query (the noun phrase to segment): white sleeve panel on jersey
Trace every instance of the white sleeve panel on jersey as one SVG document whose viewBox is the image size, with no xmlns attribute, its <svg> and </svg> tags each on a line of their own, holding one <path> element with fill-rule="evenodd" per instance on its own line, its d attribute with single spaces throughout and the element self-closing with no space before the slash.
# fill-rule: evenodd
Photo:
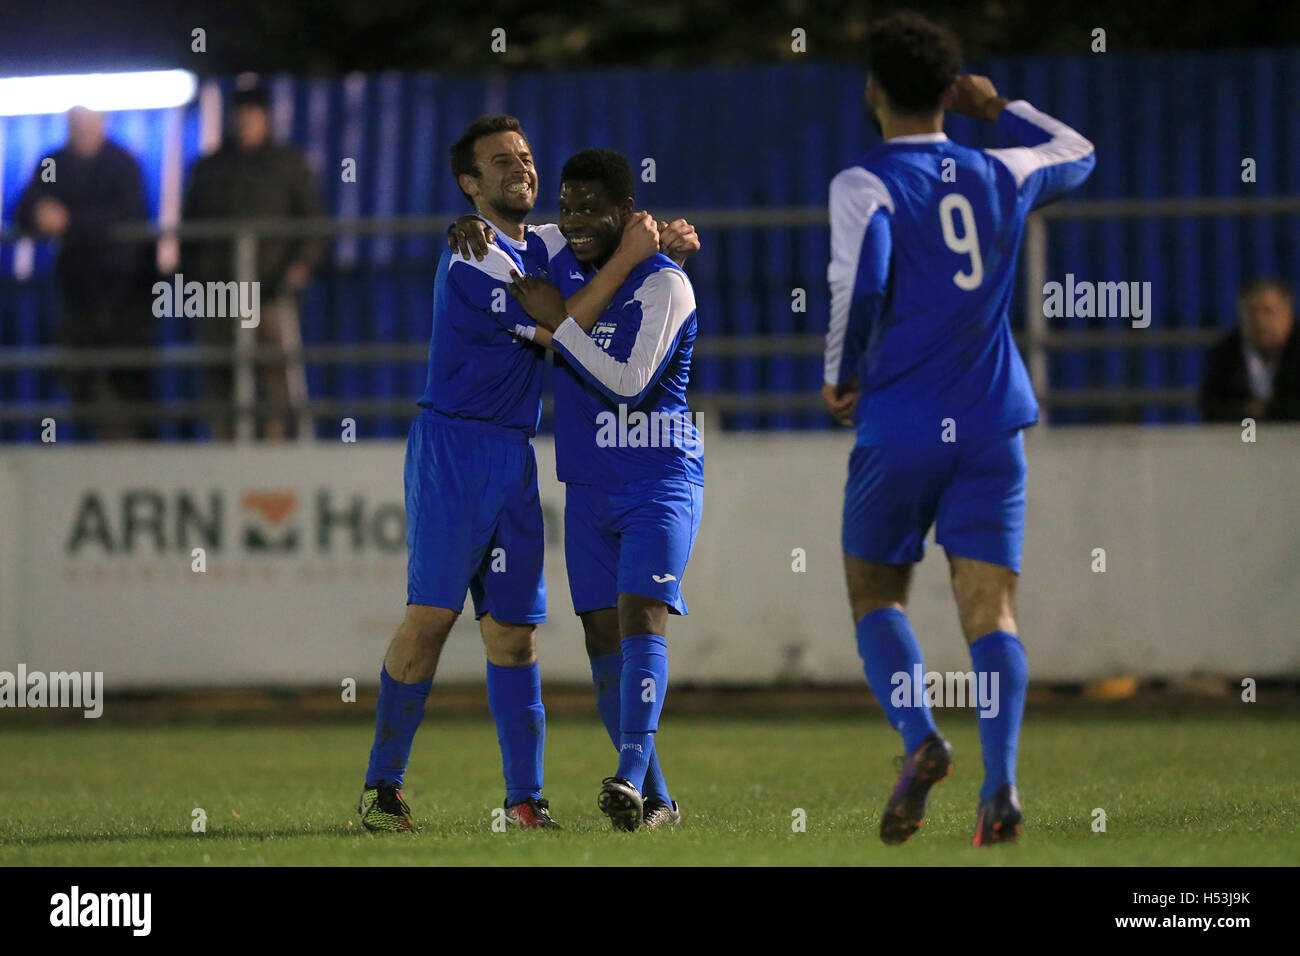
<svg viewBox="0 0 1300 956">
<path fill-rule="evenodd" d="M 516 264 L 502 249 L 492 243 L 482 262 L 454 252 L 448 268 L 448 278 L 463 290 L 469 302 L 492 315 L 505 329 L 532 342 L 536 326 L 534 321 L 514 298 L 499 284 L 513 284 L 512 270 L 518 271 Z M 492 307 L 498 300 L 504 308 L 500 313 Z M 474 271 L 455 275 L 468 266 Z M 500 296 L 495 295 L 500 288 Z"/>
<path fill-rule="evenodd" d="M 851 304 L 865 232 L 872 217 L 880 207 L 893 213 L 894 204 L 886 186 L 877 176 L 860 167 L 852 167 L 841 172 L 831 180 L 829 197 L 831 232 L 831 259 L 826 273 L 830 289 L 830 319 L 826 339 L 824 380 L 833 384 L 838 383 Z"/>
<path fill-rule="evenodd" d="M 1026 122 L 1041 129 L 1051 137 L 1039 146 L 984 150 L 987 154 L 1002 162 L 1013 173 L 1018 189 L 1033 172 L 1046 167 L 1077 161 L 1095 152 L 1093 143 L 1062 122 L 1036 109 L 1026 101 L 1018 100 L 1008 104 L 1003 108 Z"/>
<path fill-rule="evenodd" d="M 552 338 L 594 383 L 616 398 L 626 399 L 639 398 L 657 379 L 684 324 L 696 308 L 693 291 L 684 274 L 676 269 L 663 269 L 648 276 L 633 298 L 641 304 L 642 320 L 627 361 L 619 362 L 606 352 L 571 318 L 560 325 Z"/>
<path fill-rule="evenodd" d="M 453 253 L 448 270 L 462 264 L 467 265 L 495 280 L 508 284 L 514 281 L 510 274 L 512 270 L 518 271 L 518 267 L 512 259 L 499 247 L 494 244 L 490 244 L 482 261 L 457 253 Z"/>
<path fill-rule="evenodd" d="M 566 241 L 560 231 L 558 225 L 549 223 L 532 227 L 534 232 L 542 239 L 546 246 L 549 260 L 554 258 L 566 245 Z"/>
</svg>

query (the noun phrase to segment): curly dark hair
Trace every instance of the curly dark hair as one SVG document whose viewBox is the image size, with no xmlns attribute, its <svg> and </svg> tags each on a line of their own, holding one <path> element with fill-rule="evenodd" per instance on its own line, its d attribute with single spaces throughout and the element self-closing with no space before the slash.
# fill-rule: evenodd
<svg viewBox="0 0 1300 956">
<path fill-rule="evenodd" d="M 481 172 L 477 166 L 475 156 L 475 145 L 478 139 L 500 132 L 517 132 L 527 143 L 528 137 L 524 133 L 517 118 L 503 114 L 481 116 L 466 128 L 459 139 L 450 148 L 451 167 L 454 177 L 458 180 L 459 175 L 466 174 L 481 177 Z M 466 199 L 473 205 L 473 198 L 461 190 Z"/>
<path fill-rule="evenodd" d="M 590 148 L 574 154 L 564 164 L 561 175 L 561 181 L 575 181 L 599 183 L 607 199 L 616 204 L 630 201 L 635 202 L 635 179 L 628 158 L 617 151 L 601 148 Z"/>
<path fill-rule="evenodd" d="M 938 110 L 944 93 L 953 83 L 962 68 L 960 43 L 951 31 L 915 13 L 899 12 L 878 21 L 870 30 L 866 44 L 867 66 L 878 85 L 883 89 L 893 109 L 906 113 L 928 114 Z"/>
</svg>

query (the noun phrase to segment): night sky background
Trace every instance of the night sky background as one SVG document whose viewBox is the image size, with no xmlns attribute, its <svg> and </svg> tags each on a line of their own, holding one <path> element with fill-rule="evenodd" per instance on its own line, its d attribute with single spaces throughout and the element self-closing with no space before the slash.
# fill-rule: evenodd
<svg viewBox="0 0 1300 956">
<path fill-rule="evenodd" d="M 870 22 L 903 6 L 947 22 L 960 35 L 971 58 L 1022 52 L 1086 52 L 1095 26 L 1107 30 L 1108 51 L 1158 50 L 1284 46 L 1300 43 L 1300 6 L 1290 0 L 1198 0 L 1180 3 L 1125 0 L 979 0 L 975 2 L 882 3 L 799 0 L 741 3 L 736 0 L 654 0 L 640 4 L 607 0 L 565 5 L 514 0 L 434 2 L 423 0 L 270 0 L 255 3 L 184 0 L 123 2 L 1 0 L 0 5 L 0 75 L 180 67 L 208 76 L 254 70 L 318 75 L 393 69 L 465 73 L 517 69 L 760 63 L 794 59 L 789 32 L 797 26 L 807 31 L 810 58 L 856 60 Z M 198 26 L 207 31 L 207 53 L 191 53 L 191 31 Z M 499 27 L 507 31 L 506 53 L 489 50 L 491 30 Z"/>
</svg>

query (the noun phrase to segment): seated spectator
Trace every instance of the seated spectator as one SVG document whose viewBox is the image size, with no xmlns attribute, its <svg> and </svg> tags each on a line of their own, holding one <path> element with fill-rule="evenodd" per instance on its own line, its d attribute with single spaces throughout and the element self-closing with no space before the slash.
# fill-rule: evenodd
<svg viewBox="0 0 1300 956">
<path fill-rule="evenodd" d="M 1240 326 L 1224 337 L 1210 352 L 1200 392 L 1200 406 L 1203 419 L 1208 422 L 1238 422 L 1248 417 L 1258 420 L 1300 421 L 1300 334 L 1296 330 L 1293 311 L 1294 296 L 1290 287 L 1279 279 L 1259 278 L 1246 283 L 1238 295 Z"/>
</svg>

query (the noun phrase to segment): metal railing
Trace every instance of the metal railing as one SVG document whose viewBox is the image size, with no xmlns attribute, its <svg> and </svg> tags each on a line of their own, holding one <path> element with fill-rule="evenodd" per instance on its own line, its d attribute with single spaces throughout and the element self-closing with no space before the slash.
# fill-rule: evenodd
<svg viewBox="0 0 1300 956">
<path fill-rule="evenodd" d="M 1053 390 L 1047 376 L 1047 355 L 1054 351 L 1209 346 L 1222 332 L 1216 329 L 1052 330 L 1041 308 L 1047 273 L 1050 222 L 1180 217 L 1259 216 L 1300 213 L 1300 196 L 1253 199 L 1176 199 L 1062 203 L 1037 212 L 1028 219 L 1025 237 L 1023 290 L 1027 330 L 1018 336 L 1040 402 L 1049 408 L 1185 405 L 1195 400 L 1195 388 L 1121 388 Z M 321 345 L 287 348 L 255 345 L 251 336 L 236 336 L 234 348 L 188 345 L 153 348 L 69 350 L 48 346 L 0 353 L 0 371 L 90 368 L 179 368 L 231 362 L 234 385 L 233 402 L 181 401 L 120 404 L 111 413 L 131 419 L 171 421 L 225 414 L 234 418 L 236 440 L 251 440 L 258 415 L 287 413 L 305 421 L 340 414 L 354 416 L 409 416 L 414 399 L 311 399 L 286 406 L 254 399 L 255 366 L 265 362 L 323 365 L 424 362 L 428 343 Z M 167 226 L 134 223 L 113 229 L 113 240 L 143 242 L 164 239 L 224 240 L 231 243 L 233 279 L 238 283 L 256 280 L 258 243 L 263 239 L 306 238 L 320 239 L 371 236 L 442 238 L 458 211 L 432 216 L 387 218 L 206 221 Z M 737 210 L 657 210 L 664 219 L 684 216 L 701 230 L 817 227 L 829 224 L 824 207 L 781 207 Z M 694 349 L 700 357 L 810 357 L 823 352 L 822 335 L 702 337 Z M 717 392 L 692 392 L 692 406 L 720 413 L 816 412 L 823 408 L 819 394 L 809 393 L 732 394 Z M 27 404 L 0 407 L 0 422 L 29 422 L 51 414 L 93 421 L 107 413 L 93 407 Z M 0 242 L 24 238 L 13 231 L 2 231 Z M 554 221 L 554 215 L 539 211 L 532 221 Z M 311 429 L 299 428 L 300 438 L 311 438 Z"/>
<path fill-rule="evenodd" d="M 1048 281 L 1049 223 L 1141 219 L 1257 217 L 1300 213 L 1300 197 L 1131 199 L 1062 203 L 1045 207 L 1028 217 L 1024 238 L 1023 288 L 1026 330 L 1022 343 L 1033 387 L 1040 401 L 1050 406 L 1184 404 L 1194 401 L 1196 389 L 1155 390 L 1139 389 L 1074 390 L 1064 394 L 1052 393 L 1047 371 L 1047 352 L 1054 349 L 1142 349 L 1165 346 L 1210 347 L 1223 333 L 1218 329 L 1169 329 L 1115 330 L 1076 330 L 1065 332 L 1051 330 L 1042 308 L 1044 288 Z"/>
<path fill-rule="evenodd" d="M 237 335 L 233 348 L 193 345 L 146 348 L 105 348 L 72 350 L 50 346 L 0 353 L 0 371 L 41 369 L 210 367 L 227 361 L 232 366 L 233 402 L 187 401 L 116 403 L 112 409 L 29 403 L 16 407 L 0 406 L 0 423 L 28 422 L 55 415 L 94 422 L 111 416 L 130 421 L 169 421 L 226 416 L 234 419 L 236 441 L 252 440 L 258 415 L 287 414 L 303 423 L 340 414 L 354 417 L 409 416 L 416 396 L 403 399 L 308 399 L 302 404 L 283 405 L 254 399 L 255 367 L 260 363 L 330 365 L 428 361 L 428 341 L 399 344 L 370 343 L 292 347 L 257 346 L 250 336 Z M 460 211 L 422 217 L 208 220 L 165 226 L 140 223 L 119 225 L 110 232 L 112 241 L 214 240 L 232 243 L 232 280 L 243 283 L 257 279 L 257 246 L 262 239 L 322 239 L 372 236 L 442 238 Z M 776 209 L 669 211 L 658 213 L 671 219 L 683 216 L 704 229 L 739 229 L 763 226 L 815 226 L 827 223 L 826 209 L 793 207 Z M 820 354 L 825 343 L 819 334 L 776 338 L 703 336 L 695 342 L 696 356 L 810 356 Z M 819 394 L 766 394 L 692 393 L 692 406 L 717 413 L 816 412 L 823 408 Z M 0 232 L 0 243 L 28 238 L 11 230 Z M 531 217 L 536 222 L 554 221 L 557 214 L 542 212 Z M 311 438 L 313 428 L 299 427 L 299 438 Z"/>
</svg>

